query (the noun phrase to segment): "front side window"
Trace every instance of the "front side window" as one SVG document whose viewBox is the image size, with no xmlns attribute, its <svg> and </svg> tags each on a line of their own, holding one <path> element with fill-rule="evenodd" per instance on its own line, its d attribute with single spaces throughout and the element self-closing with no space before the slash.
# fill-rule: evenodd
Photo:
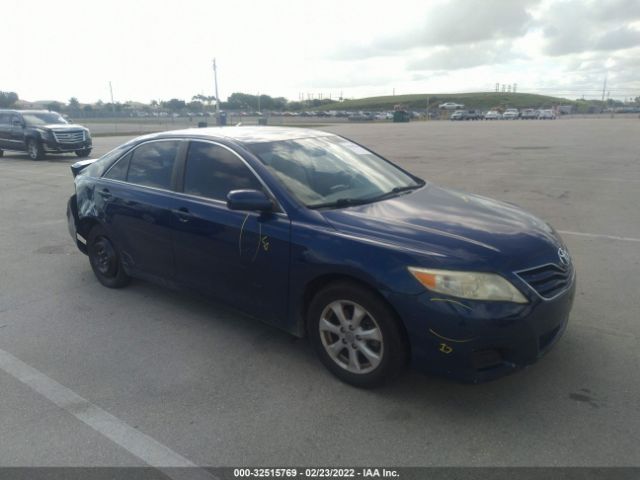
<svg viewBox="0 0 640 480">
<path fill-rule="evenodd" d="M 262 185 L 241 159 L 227 149 L 218 145 L 202 142 L 191 142 L 187 156 L 184 183 L 184 193 L 217 200 L 226 201 L 227 194 L 233 190 L 245 189 L 262 190 Z"/>
<path fill-rule="evenodd" d="M 164 189 L 171 189 L 172 183 L 172 178 L 179 142 L 175 141 L 157 141 L 144 144 L 134 150 L 129 166 L 127 180 L 128 182 L 141 185 Z"/>
</svg>

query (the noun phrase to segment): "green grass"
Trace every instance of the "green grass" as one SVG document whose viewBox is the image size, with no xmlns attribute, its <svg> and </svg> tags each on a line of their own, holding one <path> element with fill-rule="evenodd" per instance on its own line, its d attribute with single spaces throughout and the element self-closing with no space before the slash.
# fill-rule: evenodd
<svg viewBox="0 0 640 480">
<path fill-rule="evenodd" d="M 323 106 L 317 109 L 322 110 L 390 110 L 398 104 L 410 109 L 437 108 L 439 104 L 447 102 L 463 103 L 467 109 L 490 109 L 495 107 L 510 108 L 549 108 L 555 105 L 575 105 L 574 101 L 564 98 L 525 93 L 472 92 L 472 93 L 432 94 L 418 94 L 372 97 L 344 101 Z"/>
</svg>

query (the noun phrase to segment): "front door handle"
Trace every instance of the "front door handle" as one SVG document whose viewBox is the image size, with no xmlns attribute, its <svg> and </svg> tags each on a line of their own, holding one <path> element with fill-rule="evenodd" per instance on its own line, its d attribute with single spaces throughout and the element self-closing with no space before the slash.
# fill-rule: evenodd
<svg viewBox="0 0 640 480">
<path fill-rule="evenodd" d="M 180 222 L 185 223 L 189 221 L 190 215 L 189 209 L 185 207 L 181 207 L 173 210 L 174 215 L 176 215 L 176 216 Z"/>
<path fill-rule="evenodd" d="M 103 188 L 103 189 L 99 191 L 99 193 L 102 197 L 106 199 L 111 198 L 112 194 L 110 192 L 108 188 Z"/>
</svg>

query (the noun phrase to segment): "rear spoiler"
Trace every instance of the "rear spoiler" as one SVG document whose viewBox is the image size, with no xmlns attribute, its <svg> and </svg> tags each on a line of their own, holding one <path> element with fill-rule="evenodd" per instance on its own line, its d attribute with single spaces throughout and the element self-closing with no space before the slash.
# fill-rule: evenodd
<svg viewBox="0 0 640 480">
<path fill-rule="evenodd" d="M 75 163 L 70 166 L 71 170 L 74 177 L 74 178 L 82 171 L 87 167 L 97 161 L 99 159 L 85 159 L 87 160 L 82 160 Z"/>
</svg>

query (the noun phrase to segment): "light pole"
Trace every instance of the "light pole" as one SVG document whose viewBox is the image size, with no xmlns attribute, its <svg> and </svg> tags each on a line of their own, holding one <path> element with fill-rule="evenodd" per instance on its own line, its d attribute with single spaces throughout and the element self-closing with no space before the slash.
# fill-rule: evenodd
<svg viewBox="0 0 640 480">
<path fill-rule="evenodd" d="M 220 112 L 219 103 L 218 90 L 217 73 L 216 60 L 214 57 L 213 62 L 214 81 L 215 87 L 216 109 L 216 120 L 217 124 L 220 124 Z"/>
</svg>

